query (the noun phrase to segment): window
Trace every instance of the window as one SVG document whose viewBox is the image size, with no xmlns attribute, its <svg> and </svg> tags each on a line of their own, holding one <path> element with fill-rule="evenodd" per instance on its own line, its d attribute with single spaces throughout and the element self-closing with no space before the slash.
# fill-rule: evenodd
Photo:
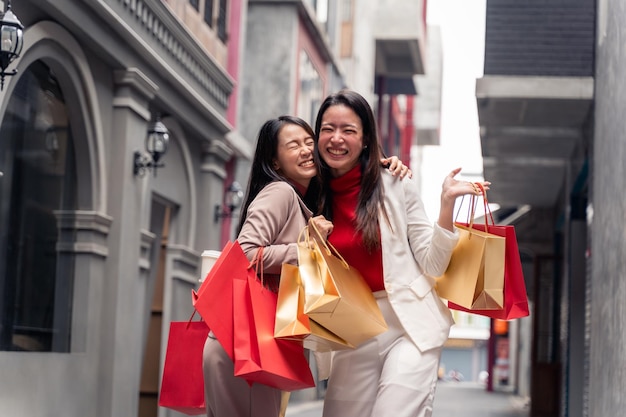
<svg viewBox="0 0 626 417">
<path fill-rule="evenodd" d="M 228 33 L 227 35 L 228 17 L 228 0 L 218 0 L 216 4 L 215 0 L 204 0 L 203 17 L 205 23 L 217 32 L 217 36 L 223 43 L 227 43 Z M 215 9 L 217 4 L 217 11 Z"/>
<path fill-rule="evenodd" d="M 327 23 L 328 17 L 328 10 L 329 4 L 328 0 L 307 0 L 304 2 L 308 3 L 314 13 L 316 18 L 318 22 L 324 25 Z"/>
<path fill-rule="evenodd" d="M 310 123 L 314 123 L 317 110 L 321 104 L 323 92 L 323 86 L 321 78 L 306 52 L 303 49 L 300 53 L 300 66 L 299 71 L 300 83 L 300 87 L 298 103 L 298 116 L 302 118 Z"/>
<path fill-rule="evenodd" d="M 213 9 L 214 7 L 213 0 L 205 0 L 204 9 L 204 20 L 207 25 L 212 28 L 213 26 L 213 14 L 214 16 Z"/>
<path fill-rule="evenodd" d="M 353 3 L 352 5 L 353 0 L 341 0 L 340 7 L 340 21 L 343 23 L 352 22 L 353 20 Z"/>
<path fill-rule="evenodd" d="M 199 10 L 199 0 L 189 0 L 190 5 L 196 10 Z"/>
<path fill-rule="evenodd" d="M 227 39 L 227 18 L 228 0 L 219 0 L 219 11 L 217 25 L 217 31 L 218 37 L 222 42 L 226 43 Z"/>
<path fill-rule="evenodd" d="M 68 352 L 70 348 L 74 265 L 71 255 L 60 255 L 58 250 L 60 239 L 58 214 L 60 210 L 77 210 L 76 168 L 73 144 L 67 109 L 62 92 L 54 74 L 45 63 L 36 60 L 20 77 L 10 98 L 0 128 L 0 351 L 41 351 Z M 73 240 L 74 236 L 64 236 L 62 241 Z"/>
<path fill-rule="evenodd" d="M 340 4 L 340 58 L 348 58 L 352 56 L 353 50 L 353 38 L 354 36 L 352 0 L 342 0 Z"/>
</svg>

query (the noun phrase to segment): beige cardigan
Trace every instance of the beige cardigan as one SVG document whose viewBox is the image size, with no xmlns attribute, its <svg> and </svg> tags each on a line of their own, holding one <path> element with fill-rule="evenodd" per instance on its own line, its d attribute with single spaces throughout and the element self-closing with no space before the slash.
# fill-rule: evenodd
<svg viewBox="0 0 626 417">
<path fill-rule="evenodd" d="M 248 259 L 253 260 L 259 247 L 264 247 L 263 256 L 263 262 L 264 272 L 270 274 L 279 274 L 283 263 L 297 264 L 297 241 L 300 231 L 306 226 L 308 219 L 312 214 L 291 185 L 283 181 L 278 181 L 269 184 L 263 188 L 249 206 L 246 219 L 237 239 Z"/>
</svg>

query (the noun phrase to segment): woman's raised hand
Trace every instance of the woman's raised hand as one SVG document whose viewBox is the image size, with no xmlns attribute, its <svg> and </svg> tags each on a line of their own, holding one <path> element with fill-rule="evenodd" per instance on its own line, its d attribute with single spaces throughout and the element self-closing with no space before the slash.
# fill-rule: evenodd
<svg viewBox="0 0 626 417">
<path fill-rule="evenodd" d="M 465 195 L 481 195 L 482 193 L 481 187 L 477 184 L 483 185 L 484 190 L 488 190 L 491 183 L 488 181 L 479 182 L 461 181 L 454 178 L 461 170 L 461 168 L 456 168 L 447 175 L 444 180 L 442 186 L 442 204 L 445 201 L 455 201 L 457 197 Z"/>
<path fill-rule="evenodd" d="M 438 224 L 445 229 L 453 231 L 453 214 L 456 198 L 465 195 L 480 195 L 484 192 L 478 184 L 482 185 L 485 191 L 488 190 L 491 183 L 488 181 L 479 182 L 461 181 L 454 178 L 461 170 L 461 168 L 456 168 L 447 175 L 444 180 L 442 185 L 441 202 Z"/>
</svg>

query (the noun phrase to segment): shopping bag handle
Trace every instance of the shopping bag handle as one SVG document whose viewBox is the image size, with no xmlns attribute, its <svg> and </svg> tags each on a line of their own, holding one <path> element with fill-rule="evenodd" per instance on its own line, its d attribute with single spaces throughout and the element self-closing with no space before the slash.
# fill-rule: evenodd
<svg viewBox="0 0 626 417">
<path fill-rule="evenodd" d="M 477 203 L 477 201 L 474 195 L 473 194 L 470 198 L 470 199 L 467 216 L 467 222 L 470 228 L 474 224 L 474 220 Z M 463 195 L 458 209 L 455 216 L 454 222 L 457 223 L 460 212 L 464 201 L 465 195 Z"/>
<path fill-rule="evenodd" d="M 312 227 L 318 237 L 317 241 L 322 245 L 323 245 L 329 255 L 330 254 L 335 255 L 341 261 L 345 269 L 350 269 L 349 265 L 335 247 L 326 239 L 322 238 L 321 233 L 315 225 L 311 218 L 308 223 L 310 227 Z"/>
<path fill-rule="evenodd" d="M 310 240 L 309 229 L 308 231 L 308 226 L 304 226 L 299 233 L 297 241 L 297 243 L 303 243 L 308 245 Z"/>
<path fill-rule="evenodd" d="M 193 312 L 192 313 L 192 314 L 189 319 L 186 325 L 186 329 L 188 329 L 194 317 L 197 312 L 197 311 L 195 308 Z"/>
<path fill-rule="evenodd" d="M 489 224 L 489 218 L 491 221 L 491 225 L 495 225 L 495 223 L 491 209 L 490 209 L 486 190 L 481 182 L 474 182 L 474 186 L 475 185 L 481 190 L 484 209 L 484 216 L 485 232 Z M 470 204 L 468 208 L 468 223 L 471 230 L 474 223 L 475 214 L 478 201 L 478 196 L 471 195 Z M 465 195 L 462 198 L 459 208 L 455 217 L 455 222 L 457 222 L 458 217 Z"/>
<path fill-rule="evenodd" d="M 491 209 L 490 209 L 486 190 L 483 184 L 479 182 L 474 183 L 482 192 L 485 217 L 486 224 L 489 218 L 490 219 L 492 225 L 495 225 L 495 223 Z M 489 215 L 489 217 L 486 216 Z"/>
<path fill-rule="evenodd" d="M 254 258 L 250 261 L 248 269 L 255 267 L 255 274 L 260 277 L 261 283 L 263 288 L 264 286 L 263 257 L 263 253 L 264 247 L 260 246 L 257 251 Z"/>
</svg>

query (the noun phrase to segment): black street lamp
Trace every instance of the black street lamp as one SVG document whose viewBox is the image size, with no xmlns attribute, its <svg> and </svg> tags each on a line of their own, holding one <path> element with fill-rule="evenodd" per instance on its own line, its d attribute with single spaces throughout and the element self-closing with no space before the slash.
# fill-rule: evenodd
<svg viewBox="0 0 626 417">
<path fill-rule="evenodd" d="M 0 22 L 0 91 L 4 86 L 5 76 L 12 76 L 16 74 L 18 70 L 6 71 L 10 63 L 20 56 L 23 46 L 23 31 L 24 27 L 11 10 L 11 0 L 8 0 L 6 10 L 2 15 Z"/>
<path fill-rule="evenodd" d="M 166 153 L 169 141 L 169 131 L 161 121 L 160 115 L 157 114 L 154 121 L 149 125 L 145 142 L 145 146 L 147 154 L 137 151 L 134 152 L 133 163 L 133 169 L 134 175 L 143 176 L 146 170 L 152 169 L 155 177 L 157 168 L 165 166 L 159 162 L 160 158 Z"/>
<path fill-rule="evenodd" d="M 224 203 L 225 209 L 222 209 L 222 205 L 215 205 L 214 216 L 214 223 L 218 223 L 220 219 L 231 217 L 233 217 L 237 208 L 239 208 L 243 201 L 244 196 L 244 192 L 242 188 L 239 183 L 235 181 L 228 188 L 225 195 L 225 199 Z"/>
</svg>

